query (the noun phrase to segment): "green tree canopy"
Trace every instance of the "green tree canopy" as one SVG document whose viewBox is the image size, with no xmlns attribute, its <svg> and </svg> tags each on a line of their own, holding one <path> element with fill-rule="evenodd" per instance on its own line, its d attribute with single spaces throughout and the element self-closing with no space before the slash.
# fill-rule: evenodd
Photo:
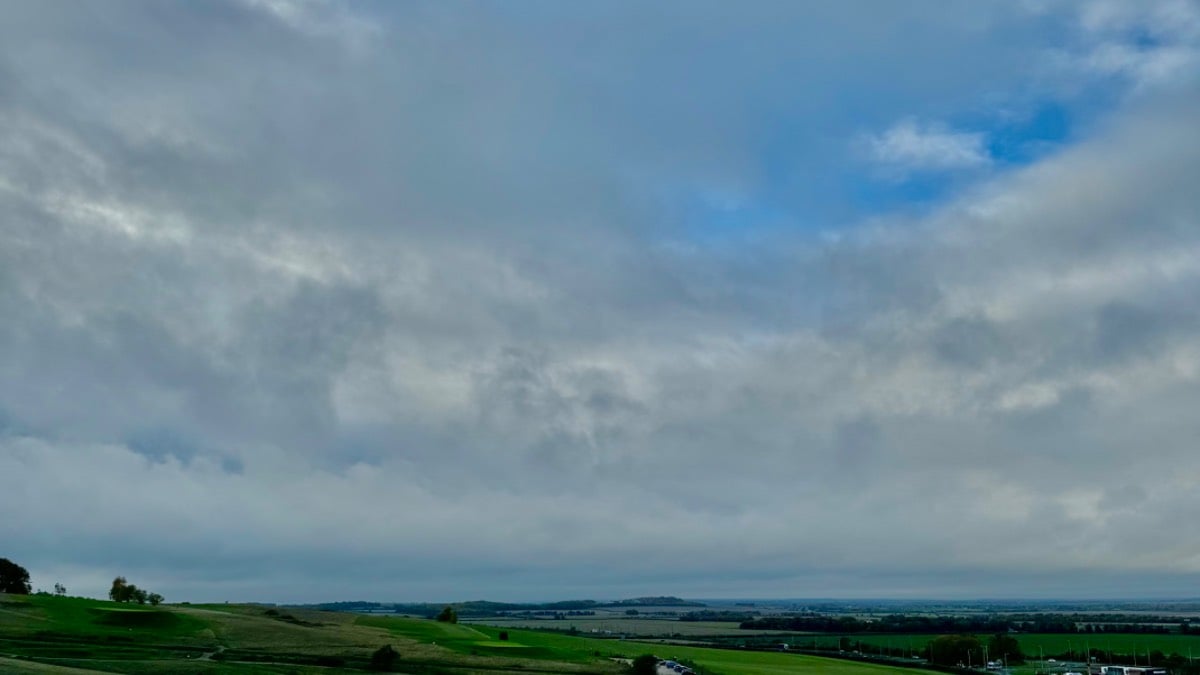
<svg viewBox="0 0 1200 675">
<path fill-rule="evenodd" d="M 973 636 L 961 635 L 942 635 L 930 642 L 929 646 L 932 662 L 939 665 L 954 666 L 960 663 L 976 665 L 982 662 L 982 646 L 979 640 Z"/>
<path fill-rule="evenodd" d="M 31 592 L 30 575 L 24 567 L 6 558 L 0 558 L 0 592 L 14 594 L 26 595 Z"/>
<path fill-rule="evenodd" d="M 448 623 L 457 623 L 457 614 L 453 607 L 448 605 L 442 610 L 436 618 L 436 621 Z"/>
<path fill-rule="evenodd" d="M 163 601 L 163 597 L 156 593 L 149 593 L 133 584 L 128 583 L 126 579 L 122 576 L 118 576 L 113 580 L 109 595 L 110 599 L 116 602 L 135 602 L 138 604 L 145 604 L 149 601 L 152 604 L 156 605 Z"/>
<path fill-rule="evenodd" d="M 1007 660 L 1008 663 L 1023 663 L 1024 659 L 1024 655 L 1021 651 L 1019 641 L 1014 637 L 1010 635 L 1002 633 L 997 633 L 990 638 L 988 642 L 988 657 L 993 660 L 1000 661 Z"/>
<path fill-rule="evenodd" d="M 658 660 L 654 655 L 646 654 L 637 657 L 632 661 L 631 668 L 632 675 L 655 675 L 657 672 L 657 666 Z"/>
</svg>

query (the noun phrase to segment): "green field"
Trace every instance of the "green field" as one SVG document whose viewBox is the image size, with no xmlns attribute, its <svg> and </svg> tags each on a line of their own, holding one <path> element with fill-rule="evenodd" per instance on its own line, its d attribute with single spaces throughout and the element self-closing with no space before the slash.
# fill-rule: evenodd
<svg viewBox="0 0 1200 675">
<path fill-rule="evenodd" d="M 576 636 L 494 625 L 437 623 L 429 620 L 248 605 L 172 605 L 156 608 L 134 607 L 91 599 L 0 595 L 0 673 L 302 673 L 363 672 L 373 651 L 388 643 L 401 653 L 399 672 L 453 675 L 515 673 L 620 675 L 625 668 L 620 661 L 646 653 L 693 663 L 705 675 L 774 675 L 793 672 L 814 675 L 920 675 L 926 671 L 789 653 L 724 649 L 607 637 L 586 633 Z M 1039 646 L 1049 656 L 1090 647 L 1122 653 L 1157 651 L 1187 655 L 1190 649 L 1200 654 L 1200 637 L 1179 635 L 1111 635 L 1091 636 L 1030 634 L 1017 636 L 1027 654 L 1037 656 Z M 757 631 L 740 631 L 725 623 L 697 623 L 644 619 L 605 619 L 625 633 L 702 639 L 714 635 L 737 635 L 736 641 L 768 640 Z M 865 645 L 920 650 L 933 635 L 847 636 Z M 769 639 L 799 648 L 836 645 L 838 636 L 793 634 Z M 586 631 L 586 621 L 569 622 Z"/>
<path fill-rule="evenodd" d="M 1026 657 L 1037 658 L 1040 652 L 1048 658 L 1073 653 L 1082 661 L 1082 653 L 1088 648 L 1121 654 L 1136 654 L 1143 655 L 1148 651 L 1159 651 L 1167 655 L 1174 653 L 1187 657 L 1190 651 L 1200 658 L 1200 635 L 1168 634 L 1015 634 Z M 875 648 L 910 649 L 920 651 L 935 635 L 922 634 L 918 635 L 846 635 L 849 639 Z M 840 636 L 818 635 L 795 635 L 784 640 L 802 648 L 810 647 L 815 644 L 822 648 L 838 646 Z M 981 640 L 986 640 L 987 635 L 980 635 Z"/>
<path fill-rule="evenodd" d="M 373 651 L 388 643 L 401 653 L 397 672 L 454 675 L 516 673 L 620 675 L 627 668 L 618 660 L 648 653 L 695 663 L 704 675 L 773 675 L 792 672 L 819 675 L 922 675 L 920 671 L 791 654 L 702 648 L 587 637 L 476 625 L 438 623 L 428 620 L 245 605 L 174 605 L 144 609 L 91 599 L 0 595 L 0 673 L 298 673 L 363 672 Z"/>
<path fill-rule="evenodd" d="M 614 617 L 582 617 L 563 619 L 479 619 L 472 622 L 493 626 L 542 630 L 567 630 L 574 628 L 582 635 L 604 635 L 650 637 L 678 637 L 682 638 L 748 635 L 779 635 L 780 631 L 752 630 L 741 630 L 738 622 L 689 622 L 665 619 Z"/>
<path fill-rule="evenodd" d="M 780 631 L 741 630 L 736 622 L 687 622 L 665 619 L 615 617 L 603 618 L 584 617 L 564 619 L 480 619 L 478 623 L 498 627 L 559 630 L 577 629 L 582 636 L 624 636 L 630 638 L 723 639 L 725 643 L 786 642 L 798 648 L 836 648 L 842 636 Z M 1070 653 L 1081 654 L 1087 647 L 1119 654 L 1145 654 L 1146 650 L 1188 656 L 1189 650 L 1200 658 L 1200 635 L 1160 634 L 1015 634 L 1025 654 L 1036 658 L 1040 651 L 1049 658 Z M 871 635 L 855 634 L 844 637 L 871 647 L 866 651 L 879 648 L 919 652 L 937 635 Z M 777 640 L 766 636 L 779 636 Z"/>
<path fill-rule="evenodd" d="M 693 661 L 707 675 L 777 675 L 787 673 L 801 673 L 815 675 L 929 675 L 925 671 L 784 653 L 729 650 L 674 645 L 646 644 L 630 641 L 578 637 L 522 630 L 508 629 L 510 639 L 524 645 L 543 649 L 561 659 L 569 653 L 578 651 L 598 653 L 609 656 L 633 656 L 644 653 L 653 653 L 662 658 Z M 481 626 L 480 631 L 493 636 L 498 635 L 501 629 Z"/>
</svg>

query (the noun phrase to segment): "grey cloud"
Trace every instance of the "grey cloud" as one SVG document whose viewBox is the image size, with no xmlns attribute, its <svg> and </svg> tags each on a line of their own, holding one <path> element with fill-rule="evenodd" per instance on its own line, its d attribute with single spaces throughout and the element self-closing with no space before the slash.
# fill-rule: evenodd
<svg viewBox="0 0 1200 675">
<path fill-rule="evenodd" d="M 1119 577 L 1133 588 L 1184 588 L 1197 552 L 1146 533 L 1138 557 L 1120 555 L 1129 535 L 1162 528 L 1193 506 L 1198 362 L 1194 299 L 1200 282 L 1194 92 L 1142 93 L 1076 146 L 980 183 L 932 211 L 845 225 L 846 205 L 825 180 L 854 163 L 837 155 L 857 133 L 911 115 L 933 118 L 988 89 L 1015 88 L 1028 71 L 998 66 L 1062 16 L 1013 13 L 1000 3 L 950 9 L 928 23 L 875 16 L 907 9 L 813 9 L 809 17 L 770 3 L 717 20 L 721 8 L 533 5 L 526 15 L 485 3 L 466 13 L 435 5 L 330 8 L 341 19 L 317 31 L 304 15 L 279 17 L 248 4 L 88 6 L 6 5 L 0 38 L 0 510 L 35 515 L 0 523 L 0 539 L 43 580 L 60 573 L 69 587 L 98 586 L 114 573 L 143 574 L 172 597 L 310 600 L 311 580 L 334 568 L 354 571 L 320 598 L 534 597 L 635 592 L 834 594 L 868 588 L 879 594 L 1092 591 Z M 672 198 L 680 192 L 776 198 L 788 224 L 712 238 Z M 769 153 L 797 157 L 771 169 Z"/>
</svg>

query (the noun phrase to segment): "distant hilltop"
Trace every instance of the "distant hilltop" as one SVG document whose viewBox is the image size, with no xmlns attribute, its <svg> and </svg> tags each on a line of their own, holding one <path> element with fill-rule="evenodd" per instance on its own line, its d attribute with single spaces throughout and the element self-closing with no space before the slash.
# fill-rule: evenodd
<svg viewBox="0 0 1200 675">
<path fill-rule="evenodd" d="M 466 617 L 496 616 L 516 612 L 549 612 L 566 614 L 610 608 L 659 607 L 706 607 L 705 603 L 685 600 L 674 596 L 647 596 L 614 601 L 572 600 L 542 603 L 506 603 L 481 600 L 475 601 L 439 603 L 389 603 L 361 601 L 322 603 L 304 606 L 325 610 L 353 612 L 381 612 L 434 617 L 446 606 L 453 607 L 459 616 Z"/>
<path fill-rule="evenodd" d="M 615 606 L 619 607 L 628 606 L 651 606 L 674 607 L 702 607 L 707 606 L 703 603 L 694 601 L 689 601 L 673 596 L 658 596 L 656 597 L 644 597 L 622 600 L 602 605 L 600 607 L 611 606 Z"/>
</svg>

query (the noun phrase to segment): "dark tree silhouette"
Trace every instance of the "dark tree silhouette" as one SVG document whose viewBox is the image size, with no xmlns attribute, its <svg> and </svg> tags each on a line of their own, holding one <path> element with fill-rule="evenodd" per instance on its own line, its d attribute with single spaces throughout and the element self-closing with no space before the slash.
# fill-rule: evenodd
<svg viewBox="0 0 1200 675">
<path fill-rule="evenodd" d="M 0 592 L 12 594 L 27 595 L 32 591 L 29 573 L 25 568 L 5 558 L 0 558 Z"/>
<path fill-rule="evenodd" d="M 149 601 L 152 605 L 156 605 L 162 602 L 163 597 L 156 593 L 149 593 L 133 584 L 129 584 L 124 577 L 118 576 L 113 581 L 109 594 L 110 599 L 116 602 L 135 602 L 138 604 L 145 604 Z"/>
<path fill-rule="evenodd" d="M 631 673 L 634 675 L 655 675 L 657 672 L 657 666 L 658 660 L 654 655 L 647 654 L 636 657 L 631 664 Z"/>
</svg>

